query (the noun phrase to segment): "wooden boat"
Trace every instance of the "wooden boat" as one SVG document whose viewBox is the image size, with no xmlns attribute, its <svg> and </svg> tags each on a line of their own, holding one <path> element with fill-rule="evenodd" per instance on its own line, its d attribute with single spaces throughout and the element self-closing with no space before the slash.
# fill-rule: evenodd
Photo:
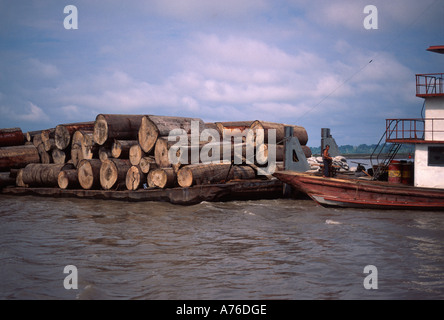
<svg viewBox="0 0 444 320">
<path fill-rule="evenodd" d="M 431 210 L 444 210 L 444 189 L 417 187 L 400 184 L 394 184 L 382 181 L 375 181 L 359 179 L 355 179 L 347 177 L 335 178 L 324 178 L 315 174 L 295 172 L 296 171 L 277 171 L 273 175 L 283 182 L 290 185 L 299 191 L 304 193 L 321 205 L 327 207 L 344 207 L 365 208 L 388 209 L 408 209 Z"/>
</svg>

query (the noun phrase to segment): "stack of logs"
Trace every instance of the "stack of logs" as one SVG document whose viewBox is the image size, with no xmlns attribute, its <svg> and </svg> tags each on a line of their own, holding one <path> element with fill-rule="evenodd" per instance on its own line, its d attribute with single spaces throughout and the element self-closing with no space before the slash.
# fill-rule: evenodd
<svg viewBox="0 0 444 320">
<path fill-rule="evenodd" d="M 268 130 L 276 128 L 276 159 L 279 164 L 283 159 L 284 124 L 260 121 L 246 121 L 205 123 L 200 119 L 193 118 L 146 115 L 133 115 L 99 114 L 94 121 L 58 125 L 52 129 L 24 133 L 18 128 L 0 130 L 0 187 L 13 184 L 20 187 L 48 187 L 115 190 L 148 188 L 189 187 L 193 185 L 224 182 L 239 179 L 251 179 L 258 178 L 255 164 L 237 164 L 220 162 L 187 164 L 171 163 L 168 154 L 170 149 L 176 142 L 168 141 L 168 136 L 173 129 L 181 129 L 191 140 L 192 123 L 199 124 L 199 134 L 205 129 L 214 129 L 222 139 L 224 132 L 235 136 L 247 129 L 265 129 L 265 148 L 267 145 Z M 294 134 L 298 139 L 307 157 L 311 157 L 311 151 L 306 145 L 308 138 L 305 128 L 294 125 Z M 241 144 L 244 150 L 247 142 L 244 136 Z M 199 142 L 200 151 L 208 142 Z M 235 141 L 231 141 L 232 155 Z M 220 155 L 222 160 L 223 153 L 221 149 Z"/>
</svg>

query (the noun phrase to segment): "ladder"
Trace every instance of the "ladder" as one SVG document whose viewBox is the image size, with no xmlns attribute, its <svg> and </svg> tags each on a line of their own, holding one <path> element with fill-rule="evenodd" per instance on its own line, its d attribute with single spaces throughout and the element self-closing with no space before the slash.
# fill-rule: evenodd
<svg viewBox="0 0 444 320">
<path fill-rule="evenodd" d="M 402 144 L 396 143 L 387 143 L 386 138 L 390 136 L 392 132 L 388 132 L 392 126 L 388 126 L 388 127 L 384 133 L 381 138 L 370 157 L 371 166 L 374 168 L 373 180 L 380 180 L 384 175 L 387 171 L 391 161 L 395 158 Z M 374 166 L 374 159 L 376 163 L 376 166 Z M 390 130 L 393 131 L 394 129 Z M 396 126 L 393 127 L 396 128 Z"/>
</svg>

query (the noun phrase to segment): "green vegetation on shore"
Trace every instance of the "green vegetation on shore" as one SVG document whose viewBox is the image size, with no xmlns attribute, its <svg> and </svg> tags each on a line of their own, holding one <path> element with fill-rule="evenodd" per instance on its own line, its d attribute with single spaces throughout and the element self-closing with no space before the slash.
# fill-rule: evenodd
<svg viewBox="0 0 444 320">
<path fill-rule="evenodd" d="M 375 144 L 370 145 L 362 144 L 358 146 L 346 145 L 339 146 L 339 150 L 342 155 L 368 155 L 372 154 L 377 145 Z M 406 145 L 402 145 L 398 153 L 401 154 L 414 154 L 414 145 L 404 144 Z M 321 147 L 310 147 L 313 155 L 321 155 Z M 386 146 L 386 150 L 381 153 L 387 153 L 389 146 Z"/>
</svg>

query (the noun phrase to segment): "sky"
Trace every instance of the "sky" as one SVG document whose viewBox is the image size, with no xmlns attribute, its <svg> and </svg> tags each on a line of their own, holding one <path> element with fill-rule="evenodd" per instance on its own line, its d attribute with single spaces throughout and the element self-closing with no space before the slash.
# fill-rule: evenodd
<svg viewBox="0 0 444 320">
<path fill-rule="evenodd" d="M 444 45 L 444 0 L 174 0 L 110 0 L 106 1 L 76 0 L 0 0 L 0 128 L 20 127 L 24 132 L 52 128 L 59 124 L 94 120 L 99 113 L 150 114 L 199 118 L 207 122 L 249 120 L 259 120 L 298 125 L 306 128 L 309 138 L 307 146 L 320 146 L 321 128 L 329 128 L 338 145 L 377 144 L 385 130 L 385 118 L 419 118 L 424 100 L 415 96 L 415 74 L 444 72 L 444 56 L 426 51 L 430 45 Z M 77 8 L 77 20 L 73 11 L 63 11 L 69 4 Z M 363 12 L 366 5 L 373 5 L 377 10 Z M 78 29 L 70 28 L 76 20 Z"/>
</svg>

